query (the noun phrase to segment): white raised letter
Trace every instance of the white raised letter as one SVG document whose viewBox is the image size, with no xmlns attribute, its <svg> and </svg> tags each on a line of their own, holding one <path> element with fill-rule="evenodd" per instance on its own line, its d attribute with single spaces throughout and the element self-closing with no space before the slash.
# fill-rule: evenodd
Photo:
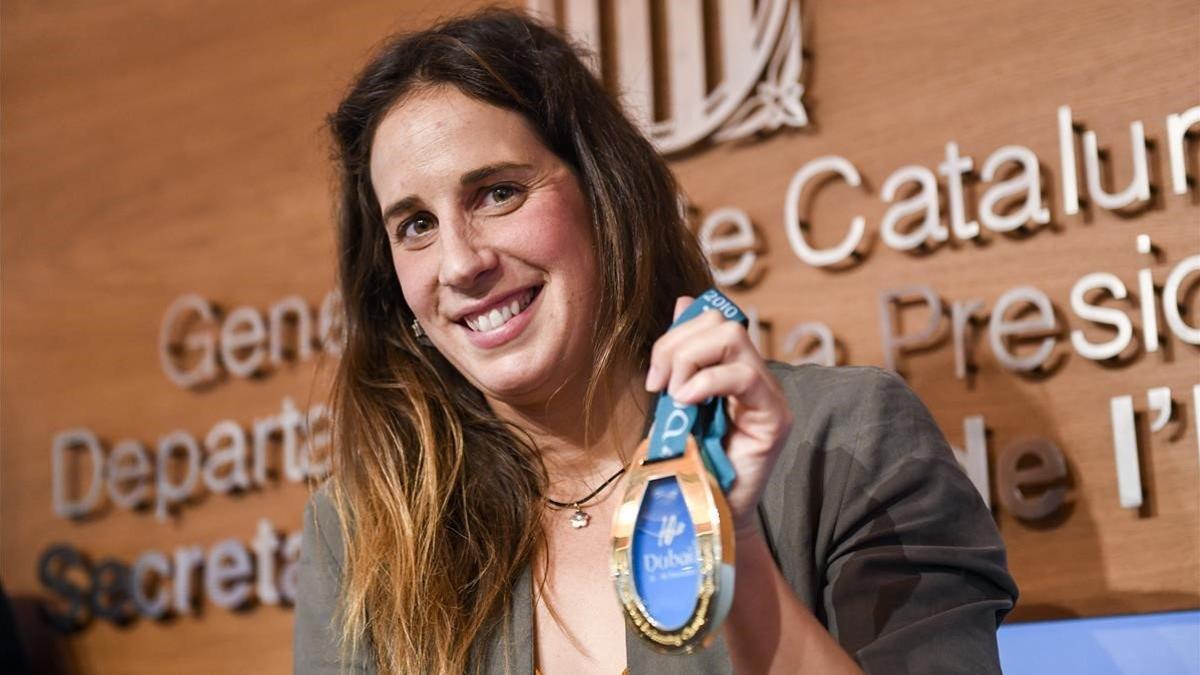
<svg viewBox="0 0 1200 675">
<path fill-rule="evenodd" d="M 945 241 L 949 235 L 948 230 L 939 221 L 939 202 L 936 177 L 926 168 L 914 165 L 900 167 L 888 177 L 882 187 L 881 195 L 884 201 L 890 203 L 894 202 L 901 185 L 909 181 L 921 187 L 915 195 L 897 202 L 885 212 L 881 228 L 882 238 L 886 245 L 897 250 L 912 250 L 932 239 L 937 242 Z M 897 225 L 907 216 L 921 213 L 925 215 L 911 231 L 904 233 L 898 232 Z"/>
<path fill-rule="evenodd" d="M 279 539 L 271 522 L 264 518 L 259 520 L 258 531 L 252 543 L 256 561 L 256 594 L 260 602 L 271 605 L 277 605 L 280 600 L 275 580 L 276 558 L 279 545 Z"/>
<path fill-rule="evenodd" d="M 52 444 L 52 470 L 53 474 L 52 497 L 54 512 L 62 518 L 75 518 L 86 514 L 97 506 L 102 495 L 104 457 L 99 441 L 91 431 L 85 428 L 75 428 L 57 433 Z M 64 454 L 79 445 L 86 449 L 91 461 L 91 472 L 88 487 L 82 498 L 71 502 L 68 489 Z"/>
<path fill-rule="evenodd" d="M 1156 413 L 1150 427 L 1151 432 L 1157 432 L 1165 428 L 1171 417 L 1173 404 L 1170 387 L 1161 386 L 1152 388 L 1147 391 L 1147 404 L 1149 410 Z"/>
<path fill-rule="evenodd" d="M 751 271 L 757 258 L 755 234 L 749 216 L 739 208 L 726 207 L 717 210 L 708 215 L 700 226 L 698 237 L 702 249 L 708 259 L 715 283 L 723 286 L 732 286 L 743 282 Z M 732 265 L 722 267 L 717 263 L 723 259 L 734 255 L 738 258 Z M 719 234 L 722 230 L 728 230 L 731 225 L 733 231 Z"/>
<path fill-rule="evenodd" d="M 1157 307 L 1154 284 L 1151 270 L 1146 267 L 1138 271 L 1139 295 L 1142 318 L 1142 329 L 1144 346 L 1148 353 L 1157 351 L 1159 346 L 1159 337 L 1157 319 Z M 1149 235 L 1141 234 L 1136 239 L 1138 252 L 1147 255 L 1152 253 L 1153 247 Z"/>
<path fill-rule="evenodd" d="M 941 300 L 930 287 L 923 285 L 915 285 L 902 288 L 882 291 L 879 295 L 879 306 L 885 365 L 889 370 L 896 370 L 895 362 L 897 354 L 902 348 L 921 345 L 933 338 L 937 332 L 943 313 Z M 920 295 L 929 308 L 930 316 L 925 328 L 915 334 L 900 336 L 895 335 L 896 323 L 892 310 L 895 301 L 914 294 Z"/>
<path fill-rule="evenodd" d="M 1108 193 L 1101 184 L 1099 150 L 1095 131 L 1086 131 L 1083 135 L 1083 147 L 1085 172 L 1089 194 L 1092 200 L 1101 207 L 1110 210 L 1120 209 L 1130 205 L 1137 201 L 1146 201 L 1151 197 L 1147 164 L 1144 126 L 1139 120 L 1130 124 L 1133 176 L 1129 185 L 1122 192 Z"/>
<path fill-rule="evenodd" d="M 1195 106 L 1180 114 L 1172 114 L 1167 117 L 1167 131 L 1173 189 L 1174 193 L 1181 195 L 1186 193 L 1188 188 L 1188 180 L 1186 162 L 1186 138 L 1190 128 L 1200 123 L 1200 106 Z"/>
<path fill-rule="evenodd" d="M 1172 269 L 1164 284 L 1162 301 L 1163 305 L 1164 318 L 1168 326 L 1177 337 L 1185 342 L 1195 345 L 1200 345 L 1200 328 L 1190 327 L 1184 322 L 1180 312 L 1179 303 L 1179 296 L 1180 288 L 1185 278 L 1192 272 L 1200 271 L 1200 255 L 1193 255 L 1183 260 Z M 1200 435 L 1200 428 L 1196 431 Z"/>
<path fill-rule="evenodd" d="M 232 420 L 223 420 L 214 425 L 209 431 L 205 438 L 204 444 L 208 454 L 203 467 L 203 481 L 208 490 L 220 494 L 226 494 L 235 489 L 248 489 L 250 484 L 246 469 L 247 453 L 245 433 L 242 427 Z"/>
<path fill-rule="evenodd" d="M 183 346 L 192 351 L 197 351 L 201 354 L 198 361 L 190 370 L 184 371 L 179 368 L 171 351 L 179 347 L 174 342 L 174 333 L 182 319 L 183 312 L 190 312 L 203 322 L 211 324 L 216 320 L 211 307 L 205 299 L 195 294 L 187 294 L 176 299 L 168 308 L 164 315 L 160 330 L 158 347 L 161 365 L 168 378 L 178 386 L 187 388 L 211 382 L 217 377 L 217 368 L 215 352 L 215 341 L 212 328 L 197 333 L 189 332 L 183 340 Z"/>
<path fill-rule="evenodd" d="M 951 306 L 951 320 L 955 359 L 955 374 L 957 379 L 966 379 L 969 370 L 974 364 L 973 341 L 973 321 L 975 312 L 983 307 L 983 301 L 979 299 L 971 299 L 964 301 L 954 301 Z"/>
<path fill-rule="evenodd" d="M 973 160 L 969 157 L 961 157 L 956 142 L 947 142 L 946 147 L 946 160 L 939 165 L 939 172 L 947 178 L 948 207 L 951 230 L 955 237 L 961 239 L 970 239 L 978 236 L 980 231 L 978 223 L 973 220 L 967 222 L 966 218 L 963 191 L 963 176 L 969 174 L 973 167 Z"/>
<path fill-rule="evenodd" d="M 1063 105 L 1058 108 L 1058 130 L 1060 157 L 1062 176 L 1063 208 L 1066 215 L 1074 215 L 1078 213 L 1080 208 L 1078 189 L 1078 173 L 1074 142 L 1074 128 L 1070 106 Z"/>
<path fill-rule="evenodd" d="M 251 585 L 248 581 L 252 571 L 251 560 L 244 545 L 236 539 L 228 539 L 216 543 L 210 550 L 204 572 L 205 588 L 210 600 L 219 607 L 232 610 L 240 607 L 248 600 L 251 590 Z"/>
<path fill-rule="evenodd" d="M 157 450 L 157 461 L 156 465 L 157 481 L 155 513 L 158 520 L 165 520 L 169 513 L 170 506 L 183 501 L 192 493 L 200 475 L 201 454 L 199 446 L 195 438 L 185 431 L 175 431 L 160 438 Z M 184 479 L 179 483 L 171 482 L 169 475 L 171 458 L 177 448 L 182 448 L 187 454 L 187 469 Z"/>
<path fill-rule="evenodd" d="M 312 357 L 312 321 L 308 305 L 304 299 L 298 296 L 289 296 L 273 304 L 269 310 L 270 333 L 269 346 L 270 362 L 277 367 L 284 361 L 284 346 L 283 342 L 288 314 L 295 318 L 296 325 L 295 342 L 296 358 L 304 361 Z"/>
<path fill-rule="evenodd" d="M 221 355 L 226 368 L 237 377 L 247 378 L 259 371 L 266 356 L 263 349 L 263 343 L 266 337 L 266 328 L 260 313 L 252 307 L 242 306 L 232 311 L 222 324 L 221 333 Z"/>
<path fill-rule="evenodd" d="M 817 267 L 833 265 L 850 256 L 859 245 L 865 232 L 865 219 L 859 215 L 852 219 L 849 231 L 844 239 L 834 248 L 820 250 L 810 247 L 804 237 L 798 202 L 807 183 L 819 174 L 830 172 L 838 174 L 852 187 L 861 187 L 861 176 L 850 162 L 839 156 L 824 156 L 806 163 L 793 177 L 789 185 L 785 201 L 784 225 L 790 245 L 797 256 L 805 263 Z"/>
<path fill-rule="evenodd" d="M 170 573 L 170 564 L 165 554 L 152 549 L 142 554 L 136 559 L 130 574 L 130 594 L 139 613 L 150 618 L 159 619 L 166 615 L 170 607 L 170 597 L 166 588 L 166 578 Z M 152 599 L 146 595 L 147 575 L 151 572 L 155 573 L 157 578 L 151 583 L 157 590 Z"/>
<path fill-rule="evenodd" d="M 1117 471 L 1119 497 L 1120 505 L 1124 508 L 1139 508 L 1143 502 L 1133 405 L 1131 395 L 1113 397 L 1110 401 L 1110 413 L 1113 433 L 1115 462 Z"/>
<path fill-rule="evenodd" d="M 1107 291 L 1117 300 L 1126 299 L 1127 289 L 1120 279 L 1109 273 L 1091 273 L 1079 279 L 1073 287 L 1070 294 L 1070 303 L 1073 312 L 1082 319 L 1097 323 L 1108 324 L 1117 328 L 1117 334 L 1113 339 L 1096 345 L 1088 340 L 1081 329 L 1072 330 L 1070 338 L 1073 346 L 1083 357 L 1095 360 L 1103 360 L 1115 357 L 1124 351 L 1129 344 L 1132 337 L 1132 323 L 1125 313 L 1116 309 L 1099 307 L 1088 303 L 1086 297 L 1089 290 L 1102 289 Z"/>
<path fill-rule="evenodd" d="M 126 440 L 118 443 L 112 450 L 108 460 L 108 474 L 107 483 L 108 493 L 113 502 L 124 508 L 133 509 L 146 502 L 149 486 L 146 480 L 152 472 L 146 449 L 139 441 Z M 126 485 L 130 480 L 133 485 Z"/>
<path fill-rule="evenodd" d="M 1007 162 L 1017 162 L 1023 169 L 1018 175 L 988 188 L 981 200 L 979 207 L 979 217 L 985 226 L 994 231 L 1001 232 L 1011 231 L 1031 223 L 1044 224 L 1050 222 L 1050 212 L 1041 205 L 1041 186 L 1038 159 L 1032 151 L 1025 147 L 1012 145 L 999 148 L 988 157 L 981 170 L 981 178 L 986 181 L 993 181 L 1001 165 Z M 1022 193 L 1026 194 L 1024 206 L 1005 216 L 996 213 L 996 206 L 1002 199 Z"/>
<path fill-rule="evenodd" d="M 792 358 L 789 362 L 793 365 L 812 363 L 831 367 L 835 365 L 836 355 L 836 343 L 831 330 L 826 324 L 819 322 L 806 322 L 797 325 L 787 334 L 783 347 L 784 353 Z M 813 353 L 806 355 L 796 354 L 801 344 L 802 339 L 809 336 L 816 338 L 818 348 Z"/>
<path fill-rule="evenodd" d="M 1055 338 L 1047 335 L 1034 353 L 1024 357 L 1017 357 L 1009 351 L 1004 341 L 1005 337 L 1025 332 L 1046 332 L 1055 330 L 1057 324 L 1049 298 L 1040 290 L 1027 286 L 1020 286 L 1009 290 L 998 299 L 990 317 L 988 334 L 991 347 L 998 361 L 1007 368 L 1018 371 L 1032 371 L 1041 366 L 1052 353 Z M 1010 321 L 1005 318 L 1008 308 L 1013 304 L 1020 301 L 1031 303 L 1038 311 L 1039 316 L 1021 321 Z"/>
<path fill-rule="evenodd" d="M 176 548 L 174 555 L 174 609 L 178 615 L 192 614 L 194 607 L 195 596 L 192 583 L 195 575 L 195 569 L 203 565 L 204 557 L 204 550 L 199 546 L 183 546 Z"/>
</svg>

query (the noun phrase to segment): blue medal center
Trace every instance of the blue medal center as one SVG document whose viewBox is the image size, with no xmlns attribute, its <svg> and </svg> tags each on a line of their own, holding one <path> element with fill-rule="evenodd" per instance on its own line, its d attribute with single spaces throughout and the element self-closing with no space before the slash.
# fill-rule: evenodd
<svg viewBox="0 0 1200 675">
<path fill-rule="evenodd" d="M 648 483 L 635 525 L 631 546 L 634 586 L 648 615 L 659 629 L 668 631 L 682 628 L 692 616 L 698 600 L 701 579 L 697 541 L 693 523 L 677 479 L 671 476 L 653 480 Z"/>
</svg>

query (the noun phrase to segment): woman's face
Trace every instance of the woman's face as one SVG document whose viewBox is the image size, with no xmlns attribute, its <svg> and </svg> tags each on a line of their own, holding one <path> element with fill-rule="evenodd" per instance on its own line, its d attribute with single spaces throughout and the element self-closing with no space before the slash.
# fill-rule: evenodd
<svg viewBox="0 0 1200 675">
<path fill-rule="evenodd" d="M 518 405 L 544 401 L 570 377 L 589 373 L 598 293 L 597 269 L 586 201 L 575 173 L 545 146 L 521 115 L 470 98 L 450 85 L 419 90 L 406 97 L 381 122 L 372 145 L 370 169 L 402 294 L 433 345 L 488 398 Z"/>
</svg>

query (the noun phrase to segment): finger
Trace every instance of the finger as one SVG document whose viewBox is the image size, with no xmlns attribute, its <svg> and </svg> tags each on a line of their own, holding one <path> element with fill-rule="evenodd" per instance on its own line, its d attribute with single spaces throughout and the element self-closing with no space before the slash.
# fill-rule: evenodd
<svg viewBox="0 0 1200 675">
<path fill-rule="evenodd" d="M 694 300 L 694 298 L 690 296 L 681 296 L 676 299 L 673 315 L 673 320 L 677 320 L 680 315 Z"/>
<path fill-rule="evenodd" d="M 646 386 L 647 391 L 659 391 L 666 387 L 671 369 L 671 356 L 680 345 L 697 339 L 705 333 L 720 325 L 725 319 L 717 312 L 704 312 L 699 316 L 669 330 L 657 340 L 652 348 Z"/>
<path fill-rule="evenodd" d="M 656 366 L 653 354 L 649 365 L 645 385 L 646 391 L 660 391 L 665 384 L 667 373 L 663 371 L 661 367 Z M 694 301 L 694 298 L 690 296 L 681 296 L 676 299 L 675 306 L 673 310 L 673 321 L 677 319 L 690 303 Z"/>
<path fill-rule="evenodd" d="M 786 399 L 773 375 L 768 370 L 755 368 L 743 363 L 730 363 L 706 368 L 696 373 L 682 389 L 680 403 L 697 404 L 712 397 L 725 396 L 731 423 L 743 432 L 763 439 L 777 439 L 782 437 L 791 426 L 794 418 Z"/>
<path fill-rule="evenodd" d="M 762 359 L 754 349 L 744 327 L 735 322 L 726 321 L 705 331 L 691 340 L 678 344 L 670 356 L 670 370 L 667 387 L 669 391 L 673 393 L 702 368 L 722 363 L 743 362 L 751 366 L 762 367 Z"/>
<path fill-rule="evenodd" d="M 743 362 L 724 363 L 699 370 L 681 386 L 674 397 L 681 404 L 697 404 L 711 397 L 728 397 L 737 402 L 738 406 L 747 410 L 764 411 L 778 411 L 781 420 L 786 417 L 786 404 L 773 385 L 770 373 Z"/>
</svg>

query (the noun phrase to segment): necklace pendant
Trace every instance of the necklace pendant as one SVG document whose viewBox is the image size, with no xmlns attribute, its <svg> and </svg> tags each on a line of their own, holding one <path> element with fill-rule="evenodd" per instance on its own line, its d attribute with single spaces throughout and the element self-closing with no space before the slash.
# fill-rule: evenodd
<svg viewBox="0 0 1200 675">
<path fill-rule="evenodd" d="M 581 529 L 588 526 L 590 522 L 590 516 L 582 510 L 577 508 L 573 515 L 571 517 L 569 522 L 573 529 Z"/>
</svg>

